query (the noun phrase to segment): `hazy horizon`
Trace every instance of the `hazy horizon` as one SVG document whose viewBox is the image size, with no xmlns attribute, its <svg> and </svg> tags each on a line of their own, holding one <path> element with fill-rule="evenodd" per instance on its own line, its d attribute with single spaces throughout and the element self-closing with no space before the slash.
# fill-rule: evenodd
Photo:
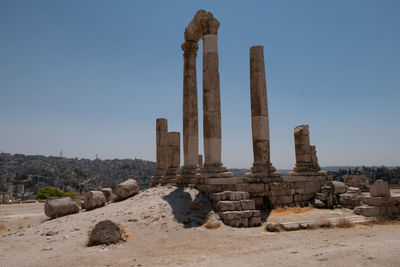
<svg viewBox="0 0 400 267">
<path fill-rule="evenodd" d="M 198 9 L 210 10 L 221 23 L 218 43 L 221 83 L 222 161 L 227 168 L 250 168 L 253 161 L 252 151 L 249 78 L 249 50 L 252 45 L 264 45 L 270 122 L 271 160 L 277 169 L 291 169 L 295 165 L 293 130 L 296 125 L 309 124 L 311 144 L 316 145 L 320 166 L 400 166 L 400 104 L 400 31 L 400 2 L 396 1 L 268 1 L 254 1 L 250 3 L 235 1 L 204 1 L 200 3 L 187 1 L 155 1 L 139 3 L 132 1 L 13 1 L 5 0 L 0 2 L 0 148 L 2 152 L 59 156 L 61 149 L 65 157 L 94 159 L 97 154 L 100 159 L 133 158 L 155 161 L 155 120 L 159 117 L 167 118 L 169 130 L 182 132 L 182 100 L 183 52 L 180 47 L 184 30 Z M 202 153 L 202 46 L 200 42 L 197 60 L 199 111 L 199 152 Z"/>
</svg>

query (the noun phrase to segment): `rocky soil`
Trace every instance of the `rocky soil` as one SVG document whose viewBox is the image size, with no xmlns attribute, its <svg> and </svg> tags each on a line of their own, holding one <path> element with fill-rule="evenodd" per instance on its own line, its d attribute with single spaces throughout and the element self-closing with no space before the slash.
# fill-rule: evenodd
<svg viewBox="0 0 400 267">
<path fill-rule="evenodd" d="M 400 225 L 396 224 L 367 226 L 361 225 L 346 229 L 336 228 L 274 233 L 266 232 L 264 226 L 255 228 L 233 228 L 225 226 L 220 222 L 217 215 L 212 212 L 207 200 L 194 189 L 180 189 L 172 186 L 147 189 L 124 201 L 109 204 L 101 208 L 50 220 L 43 215 L 43 204 L 28 204 L 0 205 L 0 224 L 17 225 L 25 217 L 25 224 L 21 224 L 21 229 L 14 229 L 0 235 L 0 266 L 190 266 L 400 266 L 400 258 L 397 253 L 400 248 Z M 88 234 L 97 222 L 108 218 L 123 226 L 129 234 L 127 241 L 115 245 L 87 247 Z M 295 214 L 295 216 L 308 219 L 321 214 L 311 208 L 307 213 Z M 290 221 L 290 213 L 272 213 L 269 219 L 285 218 Z M 213 229 L 206 228 L 209 222 L 220 223 L 220 227 Z M 20 215 L 8 209 L 20 209 Z"/>
</svg>

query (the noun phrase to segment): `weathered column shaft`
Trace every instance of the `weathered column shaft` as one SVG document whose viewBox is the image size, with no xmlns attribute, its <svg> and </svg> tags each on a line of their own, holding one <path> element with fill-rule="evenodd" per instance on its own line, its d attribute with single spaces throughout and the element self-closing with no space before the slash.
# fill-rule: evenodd
<svg viewBox="0 0 400 267">
<path fill-rule="evenodd" d="M 254 160 L 253 167 L 259 167 L 263 170 L 263 166 L 268 167 L 270 164 L 270 147 L 269 124 L 267 94 L 264 58 L 263 50 L 263 46 L 254 46 L 250 48 L 250 81 L 251 103 L 252 127 L 253 149 Z"/>
<path fill-rule="evenodd" d="M 167 123 L 167 119 L 163 118 L 158 118 L 156 121 L 156 166 L 157 170 L 156 173 L 157 175 L 161 175 L 165 172 L 168 167 L 168 160 L 167 139 L 168 127 Z"/>
<path fill-rule="evenodd" d="M 180 164 L 180 133 L 178 132 L 168 132 L 167 138 L 168 154 L 168 169 L 174 169 L 179 168 Z"/>
<path fill-rule="evenodd" d="M 183 140 L 184 162 L 183 171 L 195 172 L 197 166 L 198 144 L 198 106 L 197 87 L 196 64 L 198 45 L 196 41 L 186 41 L 182 46 L 184 53 L 183 90 Z"/>
<path fill-rule="evenodd" d="M 295 147 L 296 163 L 294 171 L 319 171 L 320 169 L 318 162 L 318 159 L 316 155 L 316 150 L 315 146 L 311 146 L 310 144 L 309 125 L 301 125 L 296 127 L 295 128 L 294 133 Z"/>
<path fill-rule="evenodd" d="M 308 125 L 300 125 L 302 126 L 297 126 L 294 131 L 295 151 L 296 159 L 296 163 L 311 163 L 312 161 L 310 148 L 309 127 Z"/>
<path fill-rule="evenodd" d="M 220 101 L 220 80 L 218 68 L 218 59 L 217 34 L 207 34 L 203 36 L 203 120 L 204 142 L 204 167 L 218 167 L 222 166 L 221 157 L 221 124 Z"/>
</svg>

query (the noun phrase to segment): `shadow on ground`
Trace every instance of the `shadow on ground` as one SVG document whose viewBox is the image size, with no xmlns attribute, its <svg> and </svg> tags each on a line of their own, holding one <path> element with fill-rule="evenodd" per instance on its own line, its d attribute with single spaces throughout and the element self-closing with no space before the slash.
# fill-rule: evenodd
<svg viewBox="0 0 400 267">
<path fill-rule="evenodd" d="M 204 195 L 198 193 L 192 201 L 191 195 L 183 190 L 185 189 L 181 187 L 176 189 L 169 194 L 163 197 L 163 200 L 167 201 L 171 207 L 175 218 L 178 222 L 183 224 L 185 228 L 190 228 L 197 227 L 201 226 L 207 222 L 209 217 L 209 213 L 213 210 L 212 209 L 210 202 Z"/>
</svg>

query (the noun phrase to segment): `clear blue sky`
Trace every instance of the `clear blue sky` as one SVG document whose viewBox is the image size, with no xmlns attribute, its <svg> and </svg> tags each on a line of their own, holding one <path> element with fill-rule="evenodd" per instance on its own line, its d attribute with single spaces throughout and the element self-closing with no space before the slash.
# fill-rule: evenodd
<svg viewBox="0 0 400 267">
<path fill-rule="evenodd" d="M 1 0 L 0 5 L 0 147 L 4 152 L 31 154 L 56 155 L 62 150 L 64 156 L 94 158 L 96 153 L 101 158 L 139 158 L 155 161 L 155 121 L 157 117 L 167 117 L 170 131 L 182 131 L 182 80 L 183 58 L 181 48 L 184 29 L 198 9 L 210 10 L 221 23 L 219 34 L 219 50 L 221 86 L 223 161 L 227 167 L 251 167 L 252 159 L 249 78 L 249 48 L 253 45 L 264 45 L 269 101 L 272 161 L 277 168 L 292 168 L 295 163 L 293 133 L 294 127 L 301 124 L 310 124 L 311 143 L 315 145 L 321 166 L 338 165 L 400 165 L 400 1 L 354 1 L 176 1 L 35 1 Z M 199 117 L 202 122 L 201 87 L 201 46 L 198 58 Z"/>
</svg>

